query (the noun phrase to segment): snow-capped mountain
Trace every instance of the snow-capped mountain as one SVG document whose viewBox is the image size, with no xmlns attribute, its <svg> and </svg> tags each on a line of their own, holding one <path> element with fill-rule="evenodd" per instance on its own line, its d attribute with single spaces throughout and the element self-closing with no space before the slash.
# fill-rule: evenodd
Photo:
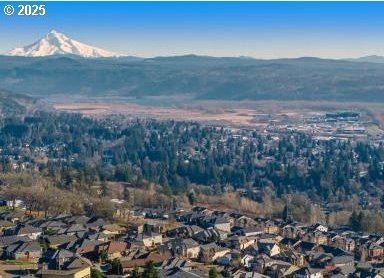
<svg viewBox="0 0 384 278">
<path fill-rule="evenodd" d="M 25 47 L 17 48 L 13 49 L 7 53 L 7 55 L 14 56 L 21 56 L 34 57 L 56 55 L 76 55 L 89 58 L 108 57 L 113 57 L 120 56 L 115 53 L 110 52 L 106 50 L 87 45 L 72 39 L 61 33 L 54 30 L 51 30 L 47 35 L 36 42 L 30 45 Z"/>
</svg>

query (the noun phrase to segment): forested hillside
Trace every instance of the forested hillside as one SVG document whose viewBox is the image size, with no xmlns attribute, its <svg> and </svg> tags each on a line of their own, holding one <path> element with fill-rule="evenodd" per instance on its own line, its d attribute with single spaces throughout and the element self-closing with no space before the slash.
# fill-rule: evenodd
<svg viewBox="0 0 384 278">
<path fill-rule="evenodd" d="M 101 181 L 110 181 L 134 183 L 142 179 L 161 185 L 167 195 L 188 193 L 192 184 L 206 186 L 212 189 L 215 194 L 220 194 L 231 188 L 235 190 L 239 189 L 250 190 L 249 196 L 257 201 L 262 202 L 265 194 L 276 197 L 301 192 L 306 194 L 317 203 L 330 203 L 349 202 L 364 192 L 369 195 L 380 197 L 383 193 L 384 171 L 383 173 L 384 146 L 369 143 L 337 140 L 322 141 L 300 133 L 274 134 L 262 135 L 254 131 L 210 126 L 186 122 L 128 121 L 115 117 L 108 117 L 98 121 L 75 114 L 40 112 L 22 119 L 14 117 L 4 119 L 0 137 L 0 146 L 2 150 L 1 170 L 7 172 L 16 169 L 37 169 L 55 180 L 58 188 L 84 190 Z"/>
<path fill-rule="evenodd" d="M 384 97 L 384 64 L 310 58 L 266 60 L 259 60 L 247 58 L 216 58 L 189 55 L 177 57 L 162 57 L 149 59 L 127 58 L 112 58 L 86 59 L 67 56 L 57 56 L 38 58 L 0 56 L 0 89 L 7 89 L 17 93 L 24 93 L 37 96 L 58 95 L 63 97 L 71 95 L 106 96 L 124 96 L 141 98 L 148 96 L 187 96 L 193 99 L 246 100 L 294 100 L 383 101 Z"/>
</svg>

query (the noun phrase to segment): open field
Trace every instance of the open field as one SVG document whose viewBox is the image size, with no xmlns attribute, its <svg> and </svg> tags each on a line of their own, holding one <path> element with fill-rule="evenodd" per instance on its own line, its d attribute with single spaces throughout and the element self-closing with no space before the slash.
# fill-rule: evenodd
<svg viewBox="0 0 384 278">
<path fill-rule="evenodd" d="M 134 117 L 144 118 L 145 117 L 161 119 L 190 120 L 195 121 L 214 122 L 218 122 L 239 125 L 248 125 L 252 123 L 255 111 L 250 109 L 242 108 L 232 109 L 214 108 L 210 108 L 210 106 L 168 107 L 145 106 L 131 103 L 72 103 L 58 103 L 53 106 L 59 111 L 76 112 L 92 116 L 118 113 L 119 114 L 125 114 Z"/>
<path fill-rule="evenodd" d="M 222 101 L 187 102 L 183 105 L 168 106 L 144 105 L 128 102 L 95 102 L 91 99 L 90 101 L 76 102 L 57 102 L 52 105 L 56 110 L 70 112 L 76 112 L 91 116 L 99 116 L 109 114 L 124 114 L 132 117 L 165 119 L 186 120 L 206 122 L 212 123 L 217 122 L 234 125 L 243 126 L 256 126 L 263 127 L 266 123 L 265 116 L 271 117 L 278 121 L 283 121 L 287 123 L 293 122 L 297 122 L 306 117 L 310 117 L 324 112 L 335 111 L 343 111 L 347 110 L 363 112 L 366 121 L 371 121 L 382 128 L 384 125 L 384 104 L 349 102 L 350 103 L 316 101 L 312 102 L 306 101 L 291 101 L 287 102 L 273 101 L 228 102 Z"/>
</svg>

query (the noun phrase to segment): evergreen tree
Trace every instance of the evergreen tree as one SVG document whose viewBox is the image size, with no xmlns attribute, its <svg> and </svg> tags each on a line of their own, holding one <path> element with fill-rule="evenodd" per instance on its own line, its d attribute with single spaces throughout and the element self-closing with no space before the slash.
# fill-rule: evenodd
<svg viewBox="0 0 384 278">
<path fill-rule="evenodd" d="M 349 222 L 351 226 L 351 228 L 355 231 L 361 231 L 362 227 L 363 214 L 361 211 L 358 215 L 356 212 L 357 211 L 353 211 L 350 217 Z"/>
<path fill-rule="evenodd" d="M 209 278 L 217 278 L 218 276 L 218 272 L 216 268 L 217 267 L 212 267 L 211 269 L 210 267 L 209 274 Z"/>
<path fill-rule="evenodd" d="M 188 200 L 191 206 L 194 206 L 196 202 L 196 198 L 195 193 L 191 191 L 188 195 Z"/>
<path fill-rule="evenodd" d="M 135 266 L 131 274 L 132 276 L 132 278 L 140 278 L 139 269 L 137 266 Z"/>
<path fill-rule="evenodd" d="M 91 269 L 91 277 L 94 278 L 104 278 L 104 276 L 99 270 L 92 268 Z"/>
<path fill-rule="evenodd" d="M 153 262 L 151 261 L 147 263 L 146 264 L 144 268 L 143 277 L 144 278 L 158 278 L 158 272 L 155 267 Z"/>
</svg>

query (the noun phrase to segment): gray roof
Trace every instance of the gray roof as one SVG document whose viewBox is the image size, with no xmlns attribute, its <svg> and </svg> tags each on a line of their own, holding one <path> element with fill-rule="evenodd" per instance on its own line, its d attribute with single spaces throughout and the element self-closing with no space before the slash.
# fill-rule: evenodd
<svg viewBox="0 0 384 278">
<path fill-rule="evenodd" d="M 47 221 L 43 223 L 39 226 L 42 228 L 55 228 L 67 226 L 66 225 L 64 222 L 60 221 Z"/>
<path fill-rule="evenodd" d="M 113 237 L 113 235 L 109 235 L 104 233 L 105 232 L 99 232 L 101 233 L 97 233 L 89 235 L 88 234 L 88 239 L 93 240 L 95 240 L 108 239 Z"/>
<path fill-rule="evenodd" d="M 85 216 L 73 216 L 67 219 L 66 220 L 67 223 L 80 224 L 86 224 L 90 219 L 89 217 Z"/>
<path fill-rule="evenodd" d="M 161 278 L 166 277 L 179 278 L 195 278 L 204 277 L 199 275 L 198 274 L 186 271 L 179 268 L 173 268 L 175 269 L 167 270 L 161 270 L 159 273 L 159 277 Z"/>
<path fill-rule="evenodd" d="M 224 248 L 220 246 L 215 243 L 207 243 L 209 244 L 201 245 L 201 248 L 204 250 L 214 250 L 216 252 L 225 250 L 229 250 L 230 249 Z"/>
<path fill-rule="evenodd" d="M 182 243 L 188 248 L 191 248 L 199 246 L 199 244 L 194 240 L 190 238 L 186 238 L 188 239 L 184 239 Z"/>
<path fill-rule="evenodd" d="M 9 221 L 5 220 L 0 220 L 0 227 L 11 227 L 15 225 L 15 224 Z"/>
<path fill-rule="evenodd" d="M 15 232 L 16 235 L 20 235 L 36 233 L 42 232 L 43 231 L 39 228 L 32 226 L 28 225 L 22 226 L 24 225 L 20 225 L 16 227 Z"/>
<path fill-rule="evenodd" d="M 71 242 L 67 245 L 67 249 L 74 249 L 82 247 L 91 246 L 96 246 L 101 244 L 104 243 L 104 242 L 97 240 L 82 239 L 78 239 L 78 240 Z"/>
<path fill-rule="evenodd" d="M 92 263 L 88 260 L 85 258 L 78 256 L 74 258 L 73 259 L 73 260 L 68 263 L 68 264 L 64 267 L 69 270 L 72 269 L 78 269 L 80 268 L 92 266 Z"/>
<path fill-rule="evenodd" d="M 55 252 L 51 258 L 51 260 L 63 259 L 67 258 L 71 258 L 75 256 L 75 253 L 72 252 L 65 249 L 60 249 Z"/>
<path fill-rule="evenodd" d="M 56 245 L 60 245 L 71 242 L 72 241 L 76 240 L 76 236 L 61 234 L 62 235 L 47 236 L 46 239 L 50 244 Z"/>
<path fill-rule="evenodd" d="M 84 225 L 80 224 L 74 224 L 72 225 L 65 230 L 65 233 L 72 233 L 82 231 L 88 230 L 87 229 Z"/>
<path fill-rule="evenodd" d="M 8 246 L 6 250 L 6 251 L 12 253 L 17 253 L 34 252 L 38 252 L 42 250 L 41 246 L 40 245 L 37 241 L 33 241 L 31 242 L 18 243 Z"/>
<path fill-rule="evenodd" d="M 333 262 L 336 264 L 346 264 L 352 262 L 354 262 L 354 256 L 350 255 L 351 256 L 347 255 L 343 255 L 339 256 L 336 256 L 333 258 Z"/>
<path fill-rule="evenodd" d="M 0 247 L 5 247 L 18 242 L 28 242 L 32 240 L 26 236 L 3 236 L 1 237 L 0 238 Z"/>
</svg>

